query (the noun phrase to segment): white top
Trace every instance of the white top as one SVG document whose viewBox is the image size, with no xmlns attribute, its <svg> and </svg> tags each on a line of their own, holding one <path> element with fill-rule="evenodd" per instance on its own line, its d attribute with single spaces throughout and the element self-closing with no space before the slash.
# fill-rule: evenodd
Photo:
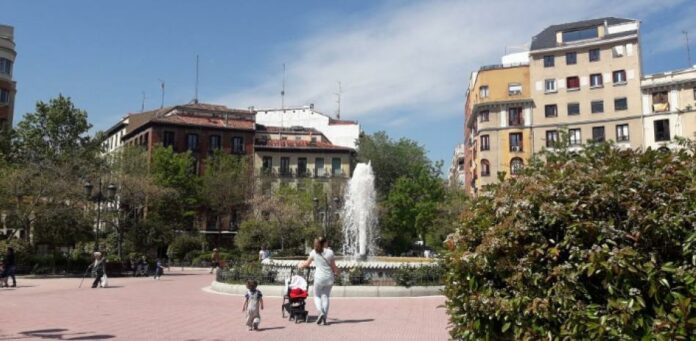
<svg viewBox="0 0 696 341">
<path fill-rule="evenodd" d="M 260 260 L 262 261 L 268 258 L 270 258 L 270 251 L 266 250 L 260 250 L 259 252 Z"/>
<path fill-rule="evenodd" d="M 331 249 L 325 248 L 321 254 L 317 254 L 315 250 L 312 250 L 309 255 L 309 256 L 314 262 L 316 269 L 314 276 L 314 280 L 315 284 L 322 285 L 333 285 L 334 281 L 334 275 L 333 270 L 331 266 L 331 262 L 335 257 L 333 252 Z"/>
</svg>

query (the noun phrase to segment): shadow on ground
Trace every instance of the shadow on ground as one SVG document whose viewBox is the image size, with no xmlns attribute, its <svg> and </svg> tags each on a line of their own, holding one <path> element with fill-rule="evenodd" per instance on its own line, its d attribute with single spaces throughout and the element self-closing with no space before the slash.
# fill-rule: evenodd
<svg viewBox="0 0 696 341">
<path fill-rule="evenodd" d="M 115 337 L 114 335 L 100 334 L 96 334 L 92 332 L 71 332 L 67 329 L 61 328 L 53 328 L 51 329 L 45 329 L 25 331 L 19 333 L 20 337 L 2 337 L 0 340 L 12 340 L 33 338 L 34 339 L 72 340 L 98 340 L 111 339 Z"/>
</svg>

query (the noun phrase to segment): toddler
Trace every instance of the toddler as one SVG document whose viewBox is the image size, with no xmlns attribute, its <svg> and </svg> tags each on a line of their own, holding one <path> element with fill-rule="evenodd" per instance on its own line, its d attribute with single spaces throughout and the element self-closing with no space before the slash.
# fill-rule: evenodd
<svg viewBox="0 0 696 341">
<path fill-rule="evenodd" d="M 246 312 L 246 324 L 249 328 L 249 330 L 257 330 L 260 322 L 260 312 L 263 308 L 263 303 L 262 294 L 257 288 L 257 282 L 254 280 L 248 280 L 246 286 L 248 290 L 245 296 L 245 302 L 243 308 L 243 312 Z"/>
</svg>

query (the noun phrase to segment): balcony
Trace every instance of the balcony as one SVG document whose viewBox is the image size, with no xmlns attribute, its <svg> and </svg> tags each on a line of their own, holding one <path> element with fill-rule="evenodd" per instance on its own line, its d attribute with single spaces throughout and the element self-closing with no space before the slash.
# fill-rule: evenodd
<svg viewBox="0 0 696 341">
<path fill-rule="evenodd" d="M 654 103 L 653 106 L 653 112 L 668 112 L 670 109 L 669 102 L 665 102 L 663 103 Z"/>
</svg>

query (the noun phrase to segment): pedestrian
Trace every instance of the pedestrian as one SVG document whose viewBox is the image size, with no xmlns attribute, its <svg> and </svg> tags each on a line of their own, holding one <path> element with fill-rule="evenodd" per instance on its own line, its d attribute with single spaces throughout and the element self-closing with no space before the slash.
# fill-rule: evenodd
<svg viewBox="0 0 696 341">
<path fill-rule="evenodd" d="M 248 280 L 246 286 L 248 290 L 245 296 L 245 302 L 242 311 L 246 313 L 246 325 L 249 329 L 249 331 L 258 330 L 260 322 L 260 310 L 264 310 L 263 300 L 261 291 L 257 289 L 257 282 L 254 280 Z"/>
<path fill-rule="evenodd" d="M 154 277 L 155 280 L 160 280 L 162 273 L 163 275 L 164 267 L 161 259 L 157 259 L 156 261 Z"/>
<path fill-rule="evenodd" d="M 102 256 L 101 252 L 94 252 L 94 256 L 95 260 L 88 268 L 88 272 L 91 269 L 92 275 L 95 279 L 92 285 L 92 288 L 97 288 L 97 287 L 105 274 L 105 267 L 104 260 Z"/>
<path fill-rule="evenodd" d="M 148 277 L 148 264 L 147 259 L 145 255 L 143 255 L 137 264 L 137 269 L 135 273 L 136 278 L 138 276 Z"/>
<path fill-rule="evenodd" d="M 265 259 L 269 259 L 271 254 L 269 250 L 268 249 L 267 245 L 264 244 L 259 252 L 259 261 L 264 261 Z"/>
<path fill-rule="evenodd" d="M 5 284 L 9 283 L 9 278 L 13 279 L 12 280 L 12 287 L 16 287 L 16 280 L 15 276 L 16 266 L 16 258 L 14 250 L 12 247 L 8 247 L 6 255 L 4 259 L 4 270 L 1 276 L 5 278 Z"/>
<path fill-rule="evenodd" d="M 214 270 L 216 270 L 219 266 L 220 268 L 220 257 L 219 250 L 216 248 L 214 248 L 211 257 L 211 266 L 210 273 L 212 274 Z"/>
<path fill-rule="evenodd" d="M 339 270 L 336 265 L 334 253 L 328 246 L 327 238 L 321 237 L 314 240 L 314 248 L 310 253 L 308 259 L 299 265 L 300 268 L 308 268 L 314 262 L 316 268 L 314 278 L 314 299 L 316 308 L 319 313 L 317 324 L 322 325 L 328 325 L 327 321 L 329 308 L 329 300 L 335 277 L 339 274 Z"/>
<path fill-rule="evenodd" d="M 0 259 L 0 288 L 5 287 L 9 286 L 8 285 L 7 277 L 5 275 L 5 269 L 4 260 L 2 259 Z"/>
</svg>

